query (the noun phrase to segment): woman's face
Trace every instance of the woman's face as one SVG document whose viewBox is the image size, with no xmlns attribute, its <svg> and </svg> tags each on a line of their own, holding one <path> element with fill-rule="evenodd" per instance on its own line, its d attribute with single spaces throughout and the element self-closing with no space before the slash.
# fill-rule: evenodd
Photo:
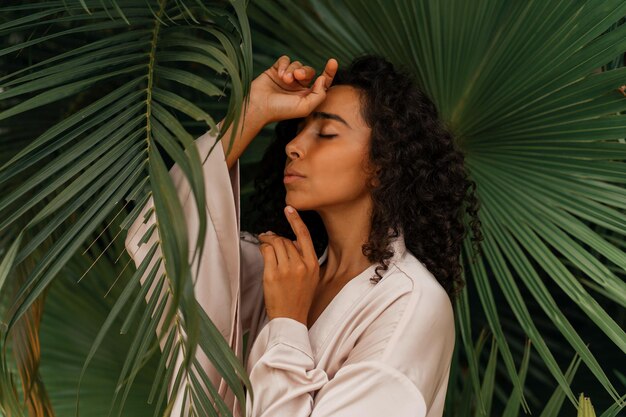
<svg viewBox="0 0 626 417">
<path fill-rule="evenodd" d="M 284 177 L 284 183 L 286 190 L 286 203 L 299 210 L 322 210 L 326 207 L 345 205 L 369 197 L 367 166 L 369 159 L 369 144 L 371 136 L 371 130 L 366 124 L 361 115 L 360 94 L 355 87 L 344 85 L 330 87 L 325 99 L 298 127 L 298 133 L 285 147 L 287 157 L 285 169 L 298 171 L 304 177 Z"/>
</svg>

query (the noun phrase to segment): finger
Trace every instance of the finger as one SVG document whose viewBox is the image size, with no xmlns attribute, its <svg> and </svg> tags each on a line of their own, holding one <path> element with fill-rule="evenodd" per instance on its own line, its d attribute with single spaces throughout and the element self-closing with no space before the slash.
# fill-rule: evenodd
<svg viewBox="0 0 626 417">
<path fill-rule="evenodd" d="M 305 96 L 302 99 L 307 109 L 307 114 L 309 113 L 320 104 L 322 103 L 326 96 L 326 88 L 324 82 L 324 76 L 320 75 L 315 81 L 310 89 L 310 92 Z"/>
<path fill-rule="evenodd" d="M 284 239 L 283 241 L 287 254 L 289 258 L 290 262 L 302 262 L 303 257 L 299 250 L 295 247 L 294 242 L 288 239 Z"/>
<path fill-rule="evenodd" d="M 282 55 L 284 56 L 279 57 L 273 66 L 277 71 L 278 75 L 282 77 L 282 75 L 289 64 L 290 60 L 289 56 L 285 55 Z"/>
<path fill-rule="evenodd" d="M 320 75 L 316 80 L 313 86 L 313 92 L 315 92 L 319 94 L 322 94 L 325 98 L 326 91 L 328 90 L 329 86 L 327 86 L 326 80 L 324 75 Z"/>
<path fill-rule="evenodd" d="M 317 258 L 309 231 L 306 225 L 301 218 L 296 210 L 290 206 L 286 206 L 284 211 L 288 221 L 297 238 L 297 242 L 298 242 L 303 254 L 303 258 L 308 262 L 314 262 Z M 289 212 L 289 208 L 294 211 Z"/>
<path fill-rule="evenodd" d="M 294 245 L 298 250 L 301 256 L 303 255 L 302 250 L 297 240 L 291 242 L 294 244 Z"/>
<path fill-rule="evenodd" d="M 294 79 L 293 71 L 299 68 L 302 68 L 302 64 L 298 61 L 294 61 L 288 65 L 282 77 L 284 82 L 289 83 L 293 82 L 295 78 Z"/>
<path fill-rule="evenodd" d="M 302 99 L 308 104 L 306 104 L 309 109 L 313 109 L 319 105 L 326 97 L 326 89 L 323 75 L 320 75 L 315 81 L 311 88 L 311 92 L 306 96 Z"/>
<path fill-rule="evenodd" d="M 310 66 L 302 66 L 304 67 L 295 69 L 293 73 L 294 77 L 302 86 L 307 87 L 315 75 L 315 69 Z"/>
<path fill-rule="evenodd" d="M 273 246 L 265 242 L 258 245 L 264 260 L 264 272 L 268 274 L 268 276 L 273 276 L 277 268 L 277 262 Z"/>
<path fill-rule="evenodd" d="M 335 58 L 330 58 L 327 62 L 324 70 L 322 74 L 324 78 L 325 89 L 331 88 L 330 87 L 338 69 L 338 62 Z"/>
<path fill-rule="evenodd" d="M 264 243 L 267 243 L 271 245 L 274 251 L 277 263 L 277 268 L 280 269 L 281 265 L 287 265 L 289 262 L 289 257 L 287 251 L 283 242 L 281 238 L 276 235 L 260 235 L 259 240 Z"/>
<path fill-rule="evenodd" d="M 272 68 L 276 69 L 278 71 L 281 64 L 281 62 L 282 62 L 289 59 L 290 58 L 286 55 L 283 55 L 277 59 L 272 65 Z"/>
</svg>

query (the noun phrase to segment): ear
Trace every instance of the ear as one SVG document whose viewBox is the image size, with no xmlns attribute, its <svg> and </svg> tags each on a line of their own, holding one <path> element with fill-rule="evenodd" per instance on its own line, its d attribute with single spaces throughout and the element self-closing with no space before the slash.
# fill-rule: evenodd
<svg viewBox="0 0 626 417">
<path fill-rule="evenodd" d="M 370 188 L 375 188 L 380 186 L 380 182 L 379 177 L 382 171 L 382 167 L 373 163 L 368 157 L 363 159 L 362 165 L 363 171 L 367 180 L 367 186 Z"/>
<path fill-rule="evenodd" d="M 380 186 L 380 182 L 378 178 L 376 177 L 370 181 L 370 185 L 372 188 L 376 188 L 376 187 Z"/>
<path fill-rule="evenodd" d="M 382 168 L 378 167 L 370 174 L 369 185 L 370 187 L 375 188 L 379 186 L 380 186 L 380 181 L 379 176 L 382 170 Z"/>
</svg>

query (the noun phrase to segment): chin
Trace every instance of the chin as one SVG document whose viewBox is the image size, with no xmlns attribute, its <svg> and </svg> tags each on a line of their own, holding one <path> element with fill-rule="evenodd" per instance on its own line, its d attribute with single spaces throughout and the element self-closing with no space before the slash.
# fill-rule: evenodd
<svg viewBox="0 0 626 417">
<path fill-rule="evenodd" d="M 285 205 L 289 205 L 293 207 L 297 210 L 300 211 L 313 210 L 315 209 L 315 205 L 308 204 L 300 199 L 289 196 L 289 192 L 285 199 Z"/>
</svg>

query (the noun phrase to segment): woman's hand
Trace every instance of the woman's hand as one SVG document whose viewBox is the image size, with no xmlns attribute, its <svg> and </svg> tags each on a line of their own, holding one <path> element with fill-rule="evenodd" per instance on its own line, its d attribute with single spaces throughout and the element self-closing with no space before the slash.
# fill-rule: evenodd
<svg viewBox="0 0 626 417">
<path fill-rule="evenodd" d="M 256 111 L 262 114 L 262 118 L 268 123 L 286 119 L 305 117 L 319 104 L 325 99 L 327 90 L 330 86 L 338 68 L 338 62 L 332 58 L 327 61 L 324 71 L 315 81 L 312 86 L 308 87 L 315 76 L 315 70 L 309 66 L 304 66 L 298 61 L 291 62 L 289 56 L 283 55 L 269 68 L 261 74 L 252 82 L 250 97 Z"/>
<path fill-rule="evenodd" d="M 271 232 L 259 235 L 260 247 L 264 260 L 264 270 L 263 279 L 265 306 L 269 320 L 278 317 L 286 317 L 294 319 L 308 326 L 308 315 L 319 280 L 319 262 L 308 229 L 295 209 L 289 214 L 290 205 L 285 210 L 285 214 L 296 236 L 296 241 L 281 237 Z"/>
</svg>

